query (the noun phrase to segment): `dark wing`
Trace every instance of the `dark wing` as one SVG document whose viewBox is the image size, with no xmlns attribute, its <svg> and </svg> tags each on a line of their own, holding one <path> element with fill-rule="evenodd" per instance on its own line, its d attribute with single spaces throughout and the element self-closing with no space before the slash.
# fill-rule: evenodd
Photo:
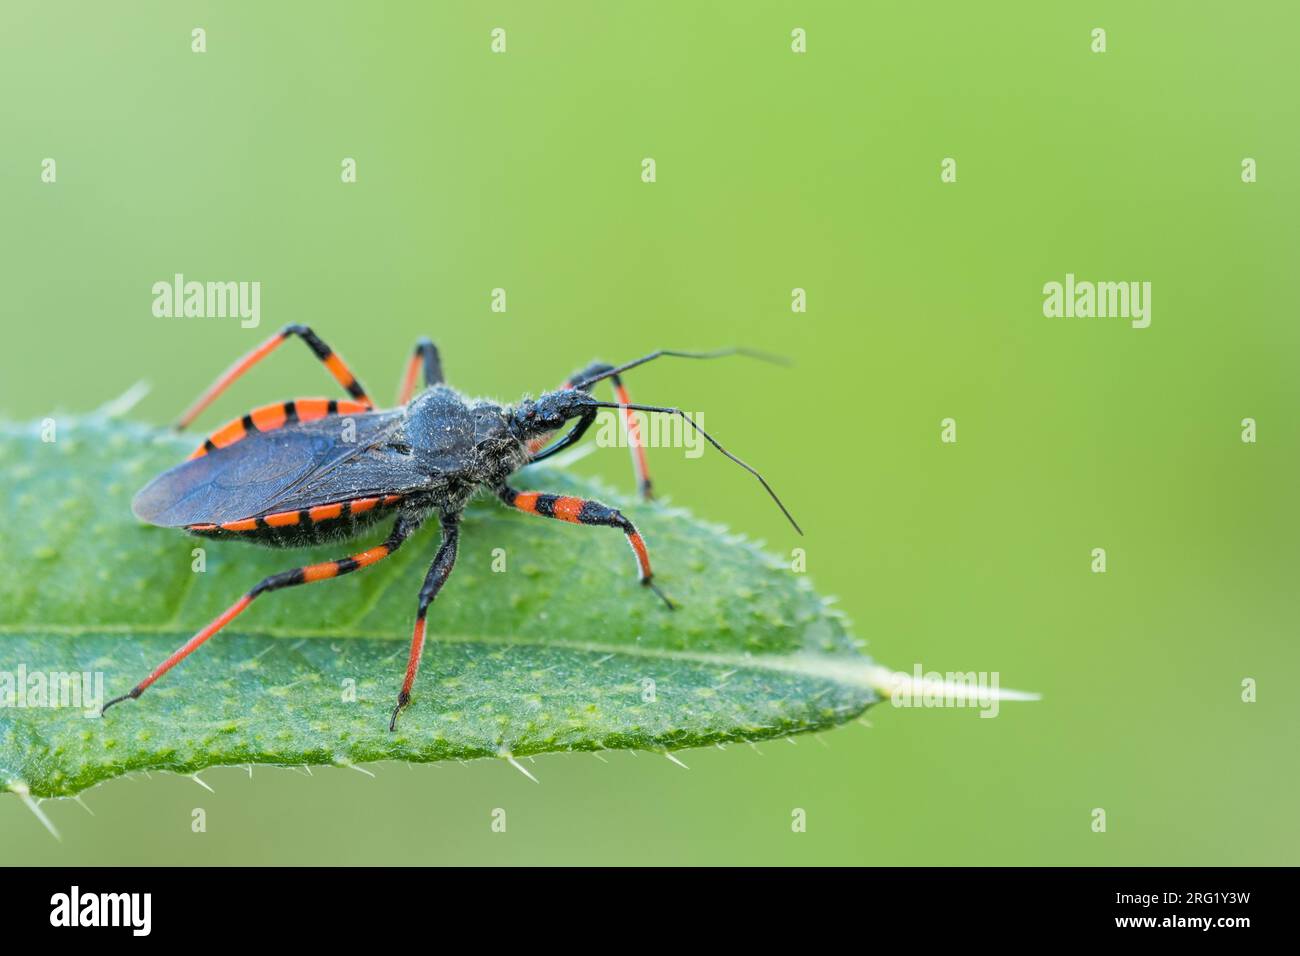
<svg viewBox="0 0 1300 956">
<path fill-rule="evenodd" d="M 415 487 L 419 478 L 409 466 L 410 458 L 386 446 L 401 432 L 402 410 L 348 416 L 355 425 L 355 441 L 343 442 L 342 419 L 333 416 L 252 434 L 234 443 L 189 460 L 157 477 L 138 493 L 131 504 L 135 515 L 143 521 L 166 527 L 225 522 L 382 493 L 397 493 Z"/>
</svg>

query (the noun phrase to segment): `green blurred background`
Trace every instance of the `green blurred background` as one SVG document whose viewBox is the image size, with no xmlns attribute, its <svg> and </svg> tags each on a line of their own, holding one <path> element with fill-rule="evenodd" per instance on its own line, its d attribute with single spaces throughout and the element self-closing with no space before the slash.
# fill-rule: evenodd
<svg viewBox="0 0 1300 956">
<path fill-rule="evenodd" d="M 23 420 L 90 408 L 147 378 L 142 419 L 167 422 L 232 359 L 287 321 L 312 323 L 378 396 L 390 397 L 414 337 L 434 336 L 453 384 L 504 399 L 549 387 L 594 357 L 623 361 L 656 347 L 703 348 L 736 342 L 792 355 L 793 371 L 743 362 L 656 364 L 632 376 L 633 399 L 704 410 L 711 429 L 766 472 L 806 527 L 809 570 L 818 589 L 838 595 L 876 659 L 902 669 L 1000 671 L 1002 685 L 1041 691 L 1041 703 L 1005 705 L 995 721 L 966 710 L 873 709 L 867 719 L 819 737 L 682 754 L 687 771 L 654 754 L 556 755 L 532 763 L 539 787 L 503 762 L 300 772 L 227 768 L 204 773 L 215 794 L 173 775 L 113 781 L 71 801 L 44 804 L 65 837 L 56 844 L 16 799 L 0 799 L 1 858 L 10 863 L 1237 863 L 1300 864 L 1296 601 L 1300 516 L 1294 489 L 1300 458 L 1300 329 L 1293 304 L 1298 242 L 1297 7 L 1288 3 L 917 4 L 670 2 L 655 4 L 67 3 L 8 0 L 0 8 L 0 414 Z M 788 551 L 797 541 L 749 479 L 719 457 L 652 452 L 657 486 L 677 502 Z M 150 286 L 179 272 L 193 279 L 262 282 L 262 328 L 246 331 L 233 319 L 154 319 Z M 1153 323 L 1043 317 L 1041 287 L 1070 271 L 1083 279 L 1152 281 Z M 265 401 L 328 392 L 328 379 L 300 347 L 288 347 L 203 417 L 209 427 Z M 575 466 L 630 487 L 626 452 L 606 450 Z M 1108 573 L 1090 573 L 1092 548 L 1108 549 Z M 957 444 L 939 443 L 942 418 L 957 419 Z M 940 183 L 942 158 L 958 160 L 958 182 Z M 1258 420 L 1258 443 L 1239 440 L 1244 416 Z M 192 808 L 207 809 L 208 833 L 190 832 Z M 791 313 L 791 288 L 807 289 L 808 312 Z M 508 313 L 488 310 L 494 287 L 507 289 Z M 1242 158 L 1258 160 L 1258 183 L 1241 182 Z M 358 182 L 340 182 L 342 158 L 357 159 Z M 1107 53 L 1090 52 L 1092 28 L 1107 29 Z M 43 158 L 57 159 L 57 184 L 40 182 Z M 207 29 L 207 53 L 191 53 L 192 28 Z M 492 28 L 507 30 L 507 53 L 490 52 Z M 642 158 L 657 160 L 657 183 L 640 181 Z M 807 30 L 807 54 L 790 51 L 794 27 Z M 489 830 L 495 807 L 508 812 L 508 833 Z M 807 810 L 807 833 L 790 832 L 794 807 Z M 1258 702 L 1241 702 L 1242 679 L 1258 681 Z M 1107 833 L 1090 828 L 1096 807 L 1107 810 Z M 557 528 L 556 547 L 581 546 Z"/>
</svg>

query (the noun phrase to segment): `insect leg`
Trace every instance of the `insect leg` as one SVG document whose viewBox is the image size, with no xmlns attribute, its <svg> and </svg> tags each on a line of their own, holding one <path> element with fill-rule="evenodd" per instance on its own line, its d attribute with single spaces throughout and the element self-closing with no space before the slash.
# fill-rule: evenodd
<svg viewBox="0 0 1300 956">
<path fill-rule="evenodd" d="M 624 427 L 641 496 L 645 501 L 652 498 L 652 487 L 644 445 L 642 441 L 638 413 L 630 408 L 624 410 Z M 562 387 L 567 389 L 577 387 L 590 394 L 591 386 L 579 384 L 590 378 L 610 377 L 617 401 L 622 405 L 630 404 L 630 399 L 626 387 L 612 365 L 596 362 L 574 374 Z M 576 441 L 586 429 L 581 421 L 570 433 L 548 447 L 544 447 L 548 439 L 542 438 L 534 440 L 528 447 L 533 454 L 532 462 L 552 455 Z"/>
<path fill-rule="evenodd" d="M 308 422 L 331 415 L 347 415 L 360 414 L 370 410 L 370 406 L 355 401 L 312 398 L 303 398 L 264 406 L 254 409 L 240 418 L 234 419 L 210 434 L 189 457 L 193 459 L 240 440 L 255 432 L 272 431 L 292 422 Z"/>
<path fill-rule="evenodd" d="M 506 504 L 522 512 L 574 523 L 618 528 L 625 534 L 636 558 L 640 582 L 661 598 L 670 610 L 676 606 L 653 582 L 653 575 L 645 542 L 631 521 L 616 510 L 594 500 L 534 492 L 521 492 L 503 484 L 497 491 L 498 497 Z"/>
<path fill-rule="evenodd" d="M 375 406 L 363 387 L 340 357 L 307 326 L 292 324 L 287 326 L 233 364 L 182 414 L 176 425 L 177 430 L 183 429 L 229 386 L 291 336 L 300 337 L 340 384 L 352 397 L 369 409 Z"/>
<path fill-rule="evenodd" d="M 417 341 L 413 354 L 407 362 L 397 401 L 400 406 L 406 404 L 413 396 L 418 373 L 423 367 L 425 388 L 444 383 L 444 378 L 439 353 L 435 344 L 429 338 L 422 338 Z"/>
<path fill-rule="evenodd" d="M 425 631 L 427 611 L 450 575 L 454 566 L 457 554 L 459 529 L 459 514 L 442 515 L 442 542 L 427 574 L 419 595 L 419 601 L 405 677 L 390 722 L 390 732 L 395 731 L 397 717 L 410 701 L 411 692 L 419 667 L 425 640 Z"/>
<path fill-rule="evenodd" d="M 422 517 L 400 515 L 387 539 L 381 544 L 362 552 L 343 558 L 293 569 L 265 578 L 174 652 L 128 693 L 107 702 L 102 710 L 128 699 L 137 699 L 150 686 L 246 609 L 257 597 L 266 592 L 340 576 L 371 565 L 395 552 L 419 526 Z"/>
</svg>

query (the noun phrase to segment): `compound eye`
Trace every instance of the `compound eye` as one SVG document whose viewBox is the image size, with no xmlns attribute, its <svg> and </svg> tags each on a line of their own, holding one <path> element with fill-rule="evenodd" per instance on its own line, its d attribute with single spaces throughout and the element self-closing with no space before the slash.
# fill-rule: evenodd
<svg viewBox="0 0 1300 956">
<path fill-rule="evenodd" d="M 537 414 L 535 410 L 529 410 L 526 414 L 526 418 L 530 420 L 535 419 Z"/>
</svg>

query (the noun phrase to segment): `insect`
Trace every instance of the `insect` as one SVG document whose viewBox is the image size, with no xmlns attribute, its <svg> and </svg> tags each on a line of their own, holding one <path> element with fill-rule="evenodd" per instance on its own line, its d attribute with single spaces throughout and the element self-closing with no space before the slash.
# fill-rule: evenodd
<svg viewBox="0 0 1300 956">
<path fill-rule="evenodd" d="M 646 543 L 628 517 L 597 501 L 516 489 L 507 481 L 521 467 L 545 460 L 582 439 L 602 409 L 622 409 L 642 497 L 650 498 L 651 485 L 635 412 L 677 415 L 722 453 L 755 476 L 800 535 L 801 529 L 764 478 L 716 441 L 679 408 L 630 404 L 621 374 L 665 355 L 700 359 L 738 353 L 765 356 L 737 348 L 704 353 L 659 350 L 617 367 L 596 362 L 576 374 L 559 389 L 506 406 L 467 398 L 444 382 L 439 351 L 429 339 L 420 339 L 406 364 L 395 409 L 379 410 L 343 360 L 307 326 L 290 324 L 231 366 L 183 414 L 175 426 L 182 430 L 230 385 L 290 338 L 301 338 L 351 398 L 347 399 L 299 399 L 259 407 L 212 433 L 185 462 L 156 477 L 134 497 L 132 508 L 139 520 L 209 538 L 235 538 L 269 546 L 305 546 L 329 539 L 353 537 L 377 521 L 394 517 L 390 533 L 380 545 L 335 560 L 294 568 L 265 578 L 169 656 L 129 692 L 108 702 L 103 709 L 134 699 L 267 592 L 335 578 L 375 564 L 397 551 L 431 513 L 441 524 L 441 541 L 420 590 L 407 667 L 388 729 L 395 730 L 398 716 L 410 701 L 424 645 L 427 611 L 449 578 L 456 560 L 461 514 L 472 497 L 485 488 L 515 510 L 572 523 L 616 528 L 625 535 L 635 556 L 640 582 L 672 609 L 674 605 L 654 582 Z M 618 401 L 598 401 L 591 393 L 592 386 L 608 378 Z M 422 372 L 424 389 L 414 394 Z"/>
</svg>

